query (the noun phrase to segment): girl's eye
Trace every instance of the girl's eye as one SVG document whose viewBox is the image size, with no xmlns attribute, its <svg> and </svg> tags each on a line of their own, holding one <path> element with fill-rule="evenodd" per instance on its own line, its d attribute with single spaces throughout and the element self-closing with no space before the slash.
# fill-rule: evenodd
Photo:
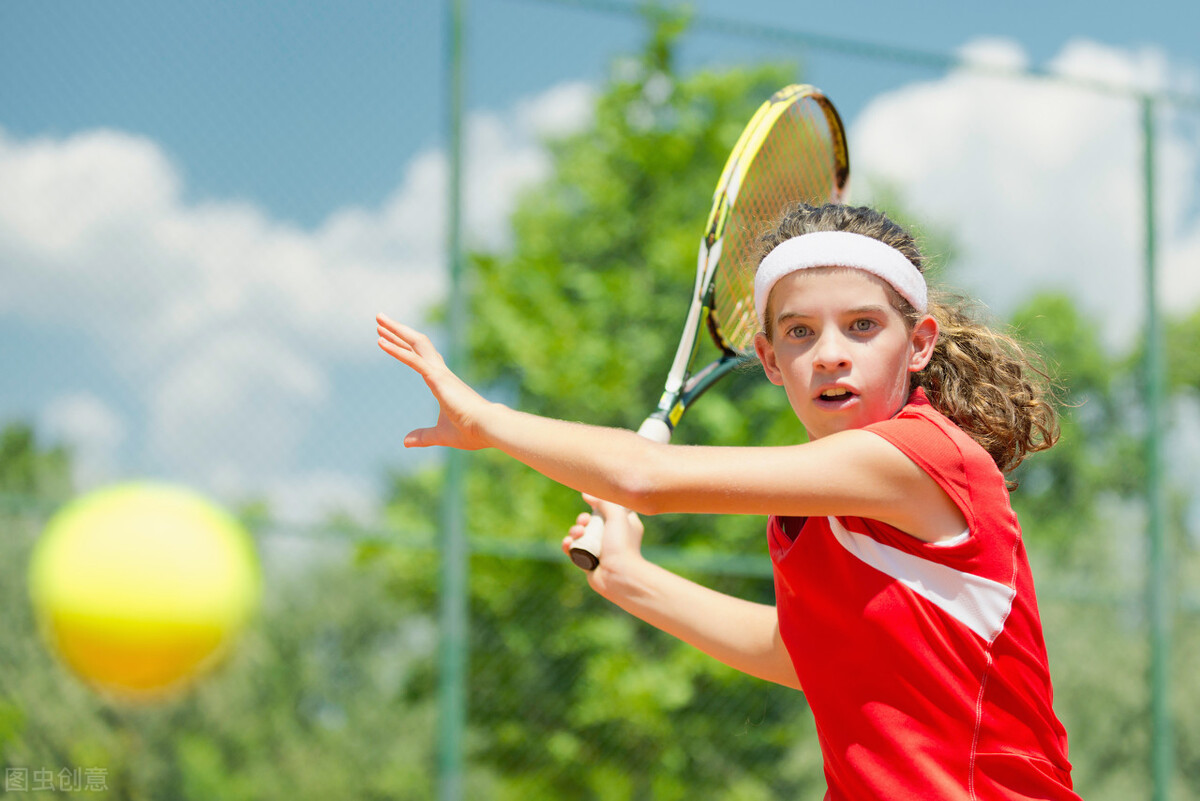
<svg viewBox="0 0 1200 801">
<path fill-rule="evenodd" d="M 809 334 L 809 328 L 805 326 L 795 326 L 788 331 L 788 333 L 791 337 L 801 338 Z"/>
<path fill-rule="evenodd" d="M 853 322 L 851 327 L 853 331 L 862 332 L 870 331 L 875 326 L 874 322 L 868 319 L 860 319 Z"/>
</svg>

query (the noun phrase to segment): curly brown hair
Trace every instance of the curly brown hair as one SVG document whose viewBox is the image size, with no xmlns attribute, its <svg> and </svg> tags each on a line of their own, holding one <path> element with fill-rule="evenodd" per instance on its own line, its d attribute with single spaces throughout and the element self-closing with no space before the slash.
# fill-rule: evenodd
<svg viewBox="0 0 1200 801">
<path fill-rule="evenodd" d="M 1059 437 L 1054 384 L 1040 358 L 1010 335 L 977 320 L 977 306 L 961 296 L 931 289 L 928 313 L 939 323 L 940 333 L 931 361 L 923 370 L 913 375 L 913 387 L 923 387 L 932 405 L 982 445 L 1005 475 L 1011 472 L 1031 453 L 1051 448 Z M 913 235 L 883 213 L 869 208 L 830 204 L 817 207 L 799 204 L 788 209 L 773 227 L 759 237 L 759 260 L 784 240 L 816 231 L 845 231 L 870 236 L 899 250 L 924 274 L 924 261 Z M 891 293 L 894 304 L 912 329 L 923 316 L 895 292 Z"/>
</svg>

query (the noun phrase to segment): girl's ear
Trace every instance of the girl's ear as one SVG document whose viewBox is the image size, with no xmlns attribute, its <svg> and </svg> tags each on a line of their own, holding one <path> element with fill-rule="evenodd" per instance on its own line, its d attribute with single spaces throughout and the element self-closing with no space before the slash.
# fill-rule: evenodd
<svg viewBox="0 0 1200 801">
<path fill-rule="evenodd" d="M 754 343 L 756 353 L 764 369 L 766 376 L 773 384 L 783 386 L 782 375 L 777 363 L 776 356 L 772 343 L 768 340 L 765 334 L 760 331 L 755 337 Z"/>
<path fill-rule="evenodd" d="M 912 349 L 908 366 L 910 372 L 917 372 L 925 368 L 931 359 L 939 336 L 939 326 L 936 320 L 931 316 L 926 316 L 917 323 L 912 332 Z"/>
</svg>

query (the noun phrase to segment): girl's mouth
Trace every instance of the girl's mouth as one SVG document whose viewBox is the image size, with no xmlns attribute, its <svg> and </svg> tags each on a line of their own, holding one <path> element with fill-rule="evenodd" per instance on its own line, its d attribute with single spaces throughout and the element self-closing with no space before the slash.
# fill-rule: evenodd
<svg viewBox="0 0 1200 801">
<path fill-rule="evenodd" d="M 816 399 L 817 405 L 822 408 L 831 409 L 838 409 L 850 403 L 859 396 L 844 387 L 835 387 L 823 390 Z"/>
</svg>

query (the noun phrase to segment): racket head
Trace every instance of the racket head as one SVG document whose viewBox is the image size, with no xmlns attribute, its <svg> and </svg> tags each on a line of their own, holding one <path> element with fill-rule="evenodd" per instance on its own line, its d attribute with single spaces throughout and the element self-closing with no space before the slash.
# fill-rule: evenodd
<svg viewBox="0 0 1200 801">
<path fill-rule="evenodd" d="M 818 90 L 808 85 L 793 85 L 780 90 L 760 106 L 743 131 L 728 158 L 717 185 L 698 259 L 696 289 L 689 316 L 657 410 L 644 422 L 638 434 L 665 444 L 685 411 L 696 399 L 753 351 L 754 338 L 759 329 L 753 293 L 758 237 L 791 205 L 802 202 L 816 205 L 841 201 L 848 184 L 849 160 L 843 124 L 831 102 Z M 591 571 L 599 565 L 604 521 L 595 511 L 583 535 L 570 548 L 570 558 L 580 568 Z M 700 327 L 704 321 L 722 353 L 720 357 L 692 375 L 690 370 Z"/>
<path fill-rule="evenodd" d="M 839 114 L 827 97 L 812 85 L 795 84 L 777 91 L 754 115 L 729 157 L 717 187 L 702 250 L 707 247 L 711 310 L 707 323 L 711 334 L 721 350 L 743 356 L 752 354 L 755 335 L 761 328 L 754 306 L 754 278 L 757 267 L 758 239 L 788 207 L 800 203 L 815 205 L 842 202 L 849 182 L 849 157 L 844 128 Z"/>
</svg>

